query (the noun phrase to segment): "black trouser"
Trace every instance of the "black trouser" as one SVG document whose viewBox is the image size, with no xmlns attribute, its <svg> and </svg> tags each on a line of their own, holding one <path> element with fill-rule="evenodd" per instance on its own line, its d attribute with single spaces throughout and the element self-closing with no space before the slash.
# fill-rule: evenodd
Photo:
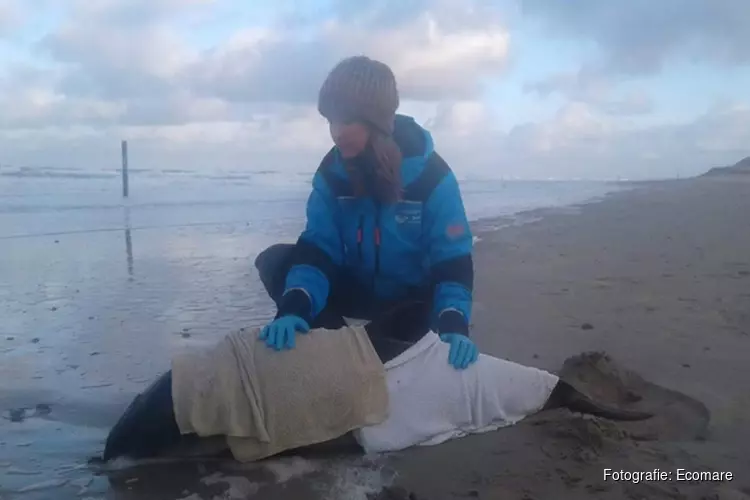
<svg viewBox="0 0 750 500">
<path fill-rule="evenodd" d="M 430 329 L 431 292 L 426 289 L 414 289 L 406 299 L 391 301 L 376 301 L 366 288 L 351 277 L 343 273 L 332 280 L 327 304 L 311 324 L 311 328 L 322 328 L 337 329 L 346 325 L 344 317 L 371 320 L 378 318 L 379 322 L 388 323 L 388 327 L 379 332 L 388 337 L 409 342 L 416 342 Z M 283 294 L 287 275 L 291 267 L 292 253 L 295 249 L 295 244 L 275 244 L 261 252 L 255 260 L 255 265 L 266 290 L 277 306 Z M 386 320 L 392 316 L 393 321 Z"/>
</svg>

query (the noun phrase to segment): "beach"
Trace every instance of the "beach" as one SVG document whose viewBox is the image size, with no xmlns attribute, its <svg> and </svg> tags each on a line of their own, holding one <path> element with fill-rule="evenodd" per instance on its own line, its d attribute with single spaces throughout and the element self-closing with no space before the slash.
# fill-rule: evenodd
<svg viewBox="0 0 750 500">
<path fill-rule="evenodd" d="M 670 414 L 663 422 L 621 424 L 553 416 L 534 426 L 529 422 L 488 435 L 474 436 L 448 444 L 439 452 L 418 449 L 403 467 L 412 467 L 404 485 L 427 498 L 592 498 L 634 499 L 638 498 L 731 499 L 750 496 L 750 462 L 746 450 L 750 440 L 750 401 L 745 384 L 747 355 L 750 350 L 750 222 L 750 181 L 705 178 L 645 184 L 567 213 L 545 214 L 538 222 L 484 234 L 476 249 L 476 266 L 484 271 L 477 277 L 474 328 L 481 350 L 524 364 L 558 372 L 566 360 L 583 352 L 605 351 L 613 360 L 602 364 L 602 372 L 617 374 L 607 381 L 592 379 L 592 383 L 612 387 L 625 378 L 615 370 L 631 370 L 659 388 L 634 383 L 645 392 L 643 406 Z M 672 473 L 669 479 L 634 481 L 604 479 L 604 468 L 629 472 L 658 470 Z M 732 472 L 732 480 L 681 481 L 677 469 Z M 704 429 L 698 401 L 711 413 Z"/>
<path fill-rule="evenodd" d="M 67 280 L 44 280 L 44 269 L 17 271 L 10 282 L 28 281 L 37 309 L 26 313 L 30 301 L 17 299 L 6 285 L 1 296 L 7 318 L 0 353 L 3 357 L 1 402 L 3 411 L 23 409 L 23 422 L 0 419 L 0 499 L 114 498 L 118 499 L 311 498 L 417 498 L 429 500 L 448 498 L 639 498 L 732 499 L 750 497 L 750 460 L 745 450 L 750 441 L 750 399 L 745 384 L 750 343 L 750 181 L 707 178 L 632 184 L 599 200 L 477 220 L 475 253 L 476 281 L 472 332 L 482 352 L 566 375 L 600 397 L 658 413 L 653 422 L 623 424 L 556 411 L 543 413 L 509 428 L 382 457 L 292 457 L 252 465 L 227 462 L 171 462 L 92 468 L 87 461 L 131 398 L 168 366 L 168 353 L 211 343 L 230 328 L 261 323 L 270 313 L 258 291 L 247 292 L 254 252 L 275 240 L 275 232 L 261 238 L 205 229 L 197 239 L 186 229 L 176 229 L 169 247 L 147 237 L 148 231 L 117 231 L 118 240 L 103 239 L 98 245 L 111 245 L 118 261 L 82 260 Z M 605 479 L 604 471 L 668 471 L 672 477 L 640 481 Z M 678 470 L 733 473 L 731 480 L 678 481 Z M 62 254 L 80 252 L 80 242 L 66 233 L 44 242 Z M 156 268 L 166 252 L 173 265 L 168 281 Z M 109 273 L 103 284 L 85 279 L 86 272 Z M 16 255 L 30 251 L 14 242 Z"/>
</svg>

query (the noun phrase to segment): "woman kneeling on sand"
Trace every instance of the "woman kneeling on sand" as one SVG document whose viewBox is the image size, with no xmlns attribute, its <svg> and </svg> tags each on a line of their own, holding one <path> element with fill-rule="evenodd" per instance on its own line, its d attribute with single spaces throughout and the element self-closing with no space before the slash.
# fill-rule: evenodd
<svg viewBox="0 0 750 500">
<path fill-rule="evenodd" d="M 468 336 L 473 284 L 472 237 L 457 180 L 448 165 L 433 149 L 432 136 L 410 117 L 396 114 L 399 98 L 395 78 L 389 66 L 360 55 L 342 61 L 330 72 L 319 93 L 318 110 L 328 121 L 335 146 L 326 154 L 312 180 L 313 188 L 307 203 L 307 225 L 296 244 L 277 244 L 263 251 L 255 260 L 262 282 L 277 306 L 277 317 L 263 329 L 260 339 L 275 349 L 293 348 L 296 331 L 306 333 L 312 328 L 338 329 L 345 325 L 344 317 L 368 319 L 404 300 L 417 298 L 430 302 L 430 322 L 442 341 L 450 344 L 449 362 L 459 370 L 477 361 L 478 349 Z"/>
</svg>

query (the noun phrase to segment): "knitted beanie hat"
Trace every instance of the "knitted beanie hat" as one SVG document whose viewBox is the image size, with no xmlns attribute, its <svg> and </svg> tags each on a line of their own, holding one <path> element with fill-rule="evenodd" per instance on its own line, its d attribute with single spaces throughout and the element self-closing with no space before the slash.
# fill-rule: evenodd
<svg viewBox="0 0 750 500">
<path fill-rule="evenodd" d="M 344 59 L 335 66 L 324 82 L 319 92 L 318 107 L 320 114 L 329 120 L 337 119 L 346 121 L 353 120 L 365 121 L 387 135 L 393 134 L 395 114 L 399 106 L 399 97 L 394 74 L 386 64 L 363 56 L 355 56 Z"/>
</svg>

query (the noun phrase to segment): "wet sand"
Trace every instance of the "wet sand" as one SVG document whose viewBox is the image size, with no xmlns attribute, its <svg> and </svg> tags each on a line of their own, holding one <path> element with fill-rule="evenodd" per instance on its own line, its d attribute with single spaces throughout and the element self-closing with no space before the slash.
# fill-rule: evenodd
<svg viewBox="0 0 750 500">
<path fill-rule="evenodd" d="M 89 339 L 83 353 L 63 363 L 82 366 L 97 377 L 83 377 L 81 395 L 59 404 L 53 395 L 25 390 L 15 393 L 3 382 L 2 410 L 27 406 L 29 410 L 0 419 L 0 499 L 38 499 L 109 498 L 115 499 L 338 498 L 342 499 L 545 498 L 637 498 L 732 499 L 750 497 L 750 458 L 746 451 L 750 438 L 750 399 L 746 387 L 746 361 L 750 348 L 750 182 L 701 179 L 639 185 L 634 191 L 611 195 L 603 201 L 563 211 L 529 213 L 538 221 L 483 233 L 480 228 L 502 226 L 507 220 L 485 221 L 478 225 L 476 302 L 474 312 L 474 334 L 483 352 L 556 372 L 597 398 L 625 407 L 655 411 L 658 417 L 646 422 L 616 423 L 559 410 L 536 415 L 515 426 L 430 447 L 377 457 L 288 457 L 250 465 L 221 461 L 159 461 L 148 464 L 115 463 L 105 469 L 85 463 L 90 454 L 100 451 L 106 432 L 134 393 L 127 389 L 109 390 L 118 369 L 116 359 L 127 357 L 135 340 L 125 339 L 100 357 L 96 339 Z M 635 482 L 604 480 L 605 467 L 618 471 L 661 471 L 671 474 L 669 480 Z M 733 472 L 732 481 L 677 481 L 677 470 Z M 142 384 L 166 366 L 169 360 L 156 357 L 144 362 L 131 381 Z M 14 363 L 34 359 L 13 348 Z M 26 339 L 29 353 L 42 348 L 31 339 Z M 146 341 L 126 324 L 122 332 Z M 176 327 L 175 344 L 186 340 Z M 51 341 L 45 359 L 56 353 Z M 55 373 L 53 367 L 27 369 Z"/>
</svg>

